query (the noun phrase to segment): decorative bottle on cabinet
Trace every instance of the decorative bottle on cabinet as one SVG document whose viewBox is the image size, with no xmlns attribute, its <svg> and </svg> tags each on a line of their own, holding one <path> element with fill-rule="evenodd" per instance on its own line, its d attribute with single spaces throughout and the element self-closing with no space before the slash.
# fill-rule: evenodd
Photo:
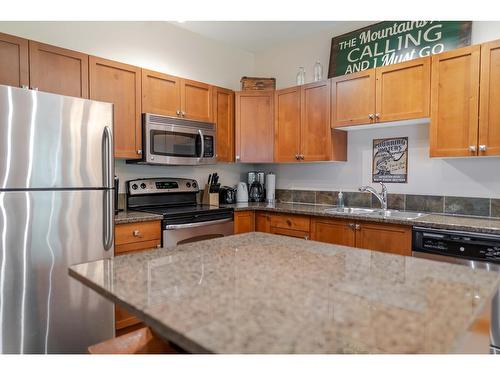
<svg viewBox="0 0 500 375">
<path fill-rule="evenodd" d="M 298 71 L 296 79 L 297 83 L 297 85 L 303 85 L 305 82 L 305 72 L 304 67 L 299 67 L 299 71 Z"/>
<path fill-rule="evenodd" d="M 318 60 L 314 66 L 314 80 L 315 82 L 320 81 L 323 79 L 323 69 L 322 65 Z"/>
</svg>

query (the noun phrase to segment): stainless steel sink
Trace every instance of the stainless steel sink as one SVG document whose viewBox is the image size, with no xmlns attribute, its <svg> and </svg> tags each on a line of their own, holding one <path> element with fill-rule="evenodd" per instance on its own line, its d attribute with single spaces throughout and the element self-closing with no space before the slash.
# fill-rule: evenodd
<svg viewBox="0 0 500 375">
<path fill-rule="evenodd" d="M 353 214 L 357 214 L 364 215 L 373 213 L 378 210 L 374 209 L 365 208 L 347 207 L 336 207 L 334 208 L 325 209 L 324 212 L 327 213 L 336 213 Z"/>
<path fill-rule="evenodd" d="M 375 211 L 371 213 L 366 214 L 369 216 L 382 217 L 388 217 L 409 220 L 414 220 L 428 215 L 429 214 L 414 212 L 401 211 L 393 210 L 384 210 L 380 209 Z"/>
<path fill-rule="evenodd" d="M 394 210 L 372 209 L 368 208 L 346 207 L 336 207 L 334 208 L 329 208 L 324 210 L 325 213 L 340 214 L 363 215 L 373 217 L 388 217 L 409 220 L 413 220 L 429 215 L 423 213 L 402 211 Z"/>
</svg>

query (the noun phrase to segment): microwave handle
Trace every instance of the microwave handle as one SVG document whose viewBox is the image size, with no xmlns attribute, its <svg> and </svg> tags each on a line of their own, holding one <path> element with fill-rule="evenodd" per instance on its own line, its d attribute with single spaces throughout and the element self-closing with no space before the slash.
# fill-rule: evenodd
<svg viewBox="0 0 500 375">
<path fill-rule="evenodd" d="M 198 133 L 201 139 L 201 151 L 199 156 L 199 160 L 203 159 L 204 152 L 205 146 L 204 141 L 204 137 L 203 133 L 201 129 L 200 130 L 199 128 Z"/>
</svg>

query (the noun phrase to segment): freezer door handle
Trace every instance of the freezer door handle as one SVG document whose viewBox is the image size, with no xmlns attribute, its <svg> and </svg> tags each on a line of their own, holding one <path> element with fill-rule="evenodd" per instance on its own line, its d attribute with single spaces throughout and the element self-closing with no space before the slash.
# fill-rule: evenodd
<svg viewBox="0 0 500 375">
<path fill-rule="evenodd" d="M 103 131 L 102 142 L 102 160 L 103 180 L 103 184 L 105 188 L 113 188 L 114 184 L 113 161 L 113 140 L 112 133 L 110 127 L 105 126 Z"/>
<path fill-rule="evenodd" d="M 110 250 L 112 247 L 114 239 L 114 190 L 104 190 L 103 215 L 103 246 L 106 251 Z"/>
</svg>

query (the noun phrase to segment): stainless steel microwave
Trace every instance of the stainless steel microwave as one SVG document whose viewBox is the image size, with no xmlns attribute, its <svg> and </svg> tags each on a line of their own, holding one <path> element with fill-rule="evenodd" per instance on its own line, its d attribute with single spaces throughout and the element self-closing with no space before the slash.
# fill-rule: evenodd
<svg viewBox="0 0 500 375">
<path fill-rule="evenodd" d="M 143 114 L 142 135 L 142 159 L 127 161 L 133 163 L 164 165 L 185 165 L 216 164 L 215 150 L 216 144 L 215 129 L 215 125 L 212 123 L 193 121 L 160 115 L 147 113 Z"/>
</svg>

